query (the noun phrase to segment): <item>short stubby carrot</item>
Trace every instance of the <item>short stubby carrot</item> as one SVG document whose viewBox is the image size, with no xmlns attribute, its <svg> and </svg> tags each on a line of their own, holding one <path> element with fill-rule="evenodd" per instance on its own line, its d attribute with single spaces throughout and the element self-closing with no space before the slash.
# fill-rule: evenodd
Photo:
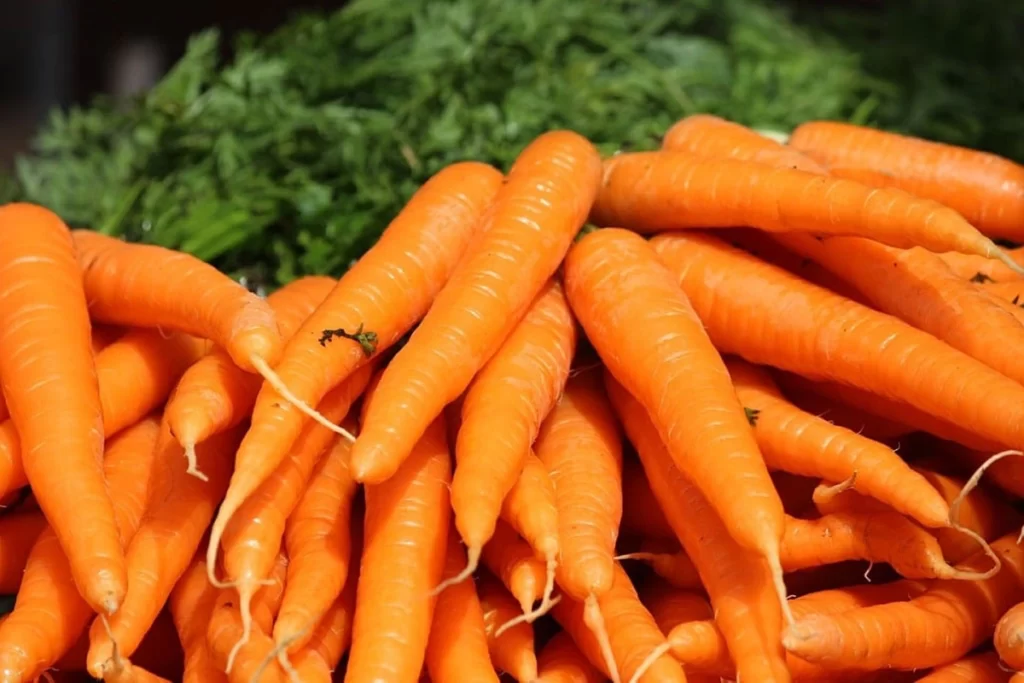
<svg viewBox="0 0 1024 683">
<path fill-rule="evenodd" d="M 219 590 L 208 582 L 204 558 L 201 549 L 171 592 L 168 603 L 184 654 L 184 668 L 182 683 L 226 683 L 227 679 L 223 671 L 215 666 L 206 644 L 206 632 Z"/>
<path fill-rule="evenodd" d="M 839 482 L 856 475 L 856 489 L 884 502 L 928 527 L 942 527 L 948 524 L 949 506 L 924 477 L 914 471 L 889 447 L 802 411 L 785 399 L 767 371 L 735 358 L 728 358 L 726 363 L 738 397 L 745 409 L 768 468 Z"/>
<path fill-rule="evenodd" d="M 996 541 L 992 547 L 1002 561 L 1002 570 L 984 581 L 937 580 L 925 592 L 908 601 L 861 608 L 836 615 L 808 616 L 788 628 L 784 635 L 783 643 L 787 650 L 800 658 L 832 668 L 838 667 L 865 670 L 888 668 L 910 670 L 942 665 L 955 661 L 990 637 L 1000 616 L 1008 609 L 1024 599 L 1024 551 L 1013 533 Z M 971 569 L 984 569 L 992 562 L 983 552 L 967 561 Z"/>
<path fill-rule="evenodd" d="M 825 174 L 823 167 L 807 156 L 797 151 L 744 126 L 710 114 L 694 114 L 679 120 L 667 132 L 662 142 L 662 149 L 670 151 L 687 152 L 698 156 L 721 159 L 736 159 L 781 168 L 791 168 L 818 174 Z"/>
<path fill-rule="evenodd" d="M 917 679 L 917 683 L 1006 683 L 1011 680 L 1013 674 L 1000 665 L 999 657 L 995 652 L 987 651 L 965 657 L 952 663 L 934 669 L 922 678 Z"/>
<path fill-rule="evenodd" d="M 48 527 L 45 517 L 38 510 L 5 514 L 0 517 L 0 594 L 16 594 L 22 580 L 27 560 L 32 549 L 41 532 Z"/>
<path fill-rule="evenodd" d="M 97 320 L 114 324 L 173 329 L 214 341 L 228 352 L 237 365 L 244 370 L 263 374 L 279 360 L 284 345 L 272 310 L 266 301 L 216 269 L 191 255 L 152 245 L 129 243 L 88 230 L 75 230 L 74 241 L 83 274 L 90 315 Z"/>
<path fill-rule="evenodd" d="M 490 210 L 482 220 L 479 238 L 475 240 L 415 332 L 385 370 L 378 391 L 382 397 L 366 416 L 352 454 L 352 471 L 358 482 L 378 483 L 392 474 L 430 422 L 467 388 L 474 376 L 496 352 L 561 263 L 568 248 L 585 221 L 600 183 L 600 158 L 592 143 L 570 131 L 554 131 L 541 135 L 524 149 L 513 165 Z"/>
<path fill-rule="evenodd" d="M 993 638 L 994 646 L 1002 662 L 1016 670 L 1024 670 L 1024 601 L 1011 608 L 1004 613 L 997 624 Z"/>
<path fill-rule="evenodd" d="M 1012 268 L 1021 269 L 1009 256 L 955 211 L 932 200 L 920 198 L 898 189 L 877 189 L 852 181 L 792 169 L 767 167 L 757 163 L 727 159 L 709 159 L 681 152 L 658 151 L 619 154 L 605 161 L 604 183 L 595 203 L 592 220 L 600 226 L 622 226 L 644 233 L 691 228 L 729 228 L 745 225 L 770 232 L 795 232 L 866 237 L 899 248 L 918 246 L 937 252 L 956 252 L 998 258 Z"/>
<path fill-rule="evenodd" d="M 555 487 L 549 472 L 544 464 L 531 448 L 528 452 L 518 479 L 506 496 L 501 506 L 500 519 L 505 520 L 534 550 L 538 557 L 545 561 L 549 569 L 549 583 L 553 582 L 553 575 L 560 549 L 558 522 L 558 511 Z"/>
<path fill-rule="evenodd" d="M 220 347 L 197 362 L 184 373 L 165 409 L 165 413 L 172 432 L 187 452 L 194 451 L 195 444 L 237 424 L 248 416 L 256 399 L 262 380 L 260 376 L 249 373 L 238 367 L 228 353 Z M 309 276 L 294 281 L 271 294 L 266 300 L 274 313 L 283 339 L 290 339 L 301 324 L 316 308 L 333 288 L 336 282 L 333 278 L 322 276 Z"/>
<path fill-rule="evenodd" d="M 566 631 L 560 631 L 553 636 L 541 650 L 538 655 L 538 680 L 544 683 L 602 683 L 606 679 L 586 658 Z"/>
<path fill-rule="evenodd" d="M 38 538 L 27 561 L 23 583 L 11 614 L 0 626 L 0 681 L 7 683 L 34 680 L 72 648 L 86 628 L 93 611 L 76 590 L 68 560 L 52 529 L 48 528 Z M 104 460 L 105 479 L 110 487 L 116 522 L 125 543 L 129 543 L 139 525 L 150 497 L 158 494 L 152 484 L 158 464 L 154 448 L 159 430 L 158 418 L 149 417 L 108 442 Z"/>
<path fill-rule="evenodd" d="M 9 204 L 0 209 L 0 282 L 5 283 L 0 292 L 0 380 L 12 422 L 21 443 L 24 470 L 36 498 L 67 555 L 77 587 L 94 611 L 111 614 L 117 610 L 127 589 L 124 558 L 112 504 L 103 478 L 103 423 L 97 377 L 92 352 L 90 323 L 82 277 L 69 229 L 55 214 L 30 204 Z"/>
<path fill-rule="evenodd" d="M 833 175 L 859 174 L 863 182 L 865 170 L 874 172 L 872 183 L 884 187 L 894 187 L 941 202 L 955 210 L 989 236 L 1020 241 L 1024 234 L 1024 166 L 993 154 L 840 122 L 812 121 L 798 126 L 791 135 L 787 144 L 826 166 Z"/>
<path fill-rule="evenodd" d="M 728 643 L 740 677 L 745 680 L 768 680 L 786 683 L 790 680 L 781 643 L 783 619 L 770 568 L 756 555 L 739 546 L 700 490 L 684 477 L 675 466 L 650 417 L 641 404 L 606 371 L 605 382 L 612 402 L 630 440 L 637 449 L 655 497 L 683 546 L 695 564 L 716 612 L 716 619 Z"/>
<path fill-rule="evenodd" d="M 883 397 L 905 402 L 924 412 L 962 427 L 991 442 L 1013 446 L 1024 446 L 1024 387 L 928 334 L 894 318 L 862 306 L 803 281 L 707 235 L 679 232 L 656 236 L 652 241 L 655 250 L 679 279 L 716 346 L 724 352 L 737 354 L 750 362 L 772 366 L 818 378 L 844 382 Z"/>
<path fill-rule="evenodd" d="M 494 356 L 476 376 L 465 395 L 455 451 L 457 464 L 452 485 L 452 503 L 455 525 L 469 552 L 468 571 L 475 567 L 482 547 L 491 537 L 504 500 L 516 483 L 543 420 L 565 386 L 576 342 L 575 324 L 559 280 L 553 279 L 545 287 Z M 550 551 L 553 559 L 558 551 L 557 544 Z"/>
<path fill-rule="evenodd" d="M 783 532 L 783 509 L 724 364 L 682 290 L 643 238 L 624 230 L 611 228 L 587 234 L 571 249 L 565 264 L 565 284 L 573 310 L 610 373 L 640 402 L 651 417 L 675 464 L 703 493 L 739 544 L 764 556 L 775 573 L 779 599 L 785 613 L 786 593 L 778 558 L 778 545 Z M 737 485 L 746 492 L 742 498 L 735 495 Z"/>
<path fill-rule="evenodd" d="M 451 461 L 443 420 L 437 418 L 428 428 L 395 475 L 383 483 L 366 486 L 365 545 L 360 564 L 352 642 L 345 683 L 358 683 L 383 680 L 414 681 L 424 662 L 435 599 L 431 593 L 440 580 L 444 569 L 446 544 L 450 521 L 449 487 L 451 479 Z M 378 389 L 369 397 L 370 404 L 383 398 Z"/>
</svg>

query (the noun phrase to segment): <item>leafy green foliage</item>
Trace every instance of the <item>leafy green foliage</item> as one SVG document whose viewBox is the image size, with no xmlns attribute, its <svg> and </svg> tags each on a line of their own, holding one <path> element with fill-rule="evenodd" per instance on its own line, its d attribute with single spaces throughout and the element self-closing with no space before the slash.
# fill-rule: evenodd
<svg viewBox="0 0 1024 683">
<path fill-rule="evenodd" d="M 683 115 L 704 110 L 762 128 L 786 130 L 809 118 L 841 118 L 890 124 L 898 117 L 909 128 L 973 143 L 961 114 L 940 115 L 895 85 L 893 69 L 871 72 L 862 63 L 863 44 L 831 31 L 830 17 L 789 13 L 762 0 L 357 0 L 330 16 L 299 16 L 267 38 L 241 38 L 229 63 L 219 64 L 219 36 L 211 30 L 193 37 L 186 55 L 155 89 L 127 108 L 100 101 L 84 109 L 55 113 L 36 139 L 33 155 L 17 162 L 17 187 L 0 182 L 0 198 L 18 196 L 50 206 L 73 224 L 185 250 L 256 283 L 283 283 L 303 273 L 340 273 L 371 244 L 417 186 L 444 165 L 460 159 L 486 160 L 504 169 L 531 138 L 551 128 L 570 128 L 587 136 L 604 150 L 653 148 L 668 125 Z M 866 41 L 873 25 L 867 18 L 843 16 Z M 1019 116 L 1004 132 L 1019 131 Z"/>
</svg>

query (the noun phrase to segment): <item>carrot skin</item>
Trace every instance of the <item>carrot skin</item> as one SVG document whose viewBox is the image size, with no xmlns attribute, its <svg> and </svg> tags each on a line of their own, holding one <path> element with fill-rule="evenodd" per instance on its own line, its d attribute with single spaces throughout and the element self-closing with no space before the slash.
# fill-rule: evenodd
<svg viewBox="0 0 1024 683">
<path fill-rule="evenodd" d="M 0 516 L 0 594 L 16 594 L 21 583 L 27 560 L 32 549 L 41 532 L 48 526 L 45 517 L 39 512 L 16 512 Z"/>
<path fill-rule="evenodd" d="M 996 626 L 993 641 L 995 649 L 999 656 L 1000 660 L 1010 667 L 1016 670 L 1024 670 L 1024 601 L 1008 609 L 1002 616 Z"/>
<path fill-rule="evenodd" d="M 509 591 L 519 602 L 524 613 L 531 611 L 535 602 L 542 599 L 546 579 L 545 564 L 535 556 L 534 550 L 504 521 L 499 521 L 490 541 L 485 545 L 482 554 L 482 562 L 493 574 L 499 578 Z"/>
<path fill-rule="evenodd" d="M 538 655 L 538 680 L 544 683 L 603 683 L 605 679 L 599 671 L 593 667 L 576 645 L 566 631 L 560 631 L 542 648 Z"/>
<path fill-rule="evenodd" d="M 477 585 L 486 641 L 494 667 L 505 672 L 520 683 L 529 683 L 537 678 L 537 661 L 534 646 L 534 632 L 531 624 L 521 621 L 502 632 L 500 636 L 495 635 L 499 628 L 504 624 L 519 616 L 520 612 L 515 600 L 506 590 L 496 578 L 484 573 L 478 580 Z"/>
<path fill-rule="evenodd" d="M 922 678 L 918 679 L 918 683 L 1008 683 L 1013 675 L 1000 666 L 999 658 L 996 653 L 989 651 L 969 656 L 947 665 L 935 668 L 932 672 Z"/>
<path fill-rule="evenodd" d="M 693 154 L 699 156 L 713 158 L 737 159 L 780 168 L 791 168 L 819 174 L 825 174 L 824 168 L 812 159 L 793 149 L 780 144 L 744 126 L 713 115 L 705 114 L 694 114 L 679 120 L 667 132 L 662 143 L 662 149 Z"/>
<path fill-rule="evenodd" d="M 206 643 L 206 630 L 217 598 L 218 590 L 208 582 L 205 562 L 200 551 L 172 590 L 168 603 L 184 652 L 184 668 L 182 683 L 226 683 L 227 679 L 223 671 L 215 666 Z"/>
</svg>

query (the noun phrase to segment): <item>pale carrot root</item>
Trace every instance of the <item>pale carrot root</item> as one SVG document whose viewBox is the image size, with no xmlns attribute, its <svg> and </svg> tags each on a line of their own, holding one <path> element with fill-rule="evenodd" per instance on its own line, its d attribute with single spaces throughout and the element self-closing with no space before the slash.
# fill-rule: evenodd
<svg viewBox="0 0 1024 683">
<path fill-rule="evenodd" d="M 521 623 L 531 623 L 545 614 L 562 601 L 562 596 L 556 596 L 547 603 L 543 603 L 535 610 L 524 611 L 521 615 L 509 620 L 503 624 L 495 631 L 494 635 L 495 639 L 499 637 L 507 630 Z"/>
<path fill-rule="evenodd" d="M 482 549 L 480 546 L 467 546 L 467 562 L 466 566 L 462 571 L 438 584 L 431 592 L 430 596 L 435 597 L 450 587 L 458 584 L 470 578 L 476 571 L 479 565 Z"/>
<path fill-rule="evenodd" d="M 289 678 L 292 683 L 302 683 L 295 668 L 288 657 L 287 650 L 296 640 L 304 635 L 304 631 L 280 640 L 270 651 L 257 668 L 251 679 L 251 683 L 258 683 L 265 672 L 275 659 L 276 659 Z"/>
<path fill-rule="evenodd" d="M 184 440 L 182 444 L 187 464 L 187 474 L 194 476 L 204 482 L 209 482 L 208 476 L 201 472 L 198 468 L 197 456 L 194 442 L 190 440 Z"/>
<path fill-rule="evenodd" d="M 555 605 L 552 600 L 555 584 L 555 579 L 558 562 L 557 557 L 557 552 L 552 552 L 547 555 L 546 560 L 546 571 L 545 586 L 541 603 L 535 612 L 534 620 L 547 613 Z"/>
<path fill-rule="evenodd" d="M 237 580 L 234 585 L 237 589 L 239 594 L 239 606 L 242 625 L 242 634 L 229 653 L 225 667 L 225 673 L 230 674 L 235 660 L 242 648 L 249 643 L 252 634 L 253 620 L 251 609 L 251 604 L 254 597 L 259 588 L 275 583 L 272 579 L 256 580 L 249 578 Z"/>
<path fill-rule="evenodd" d="M 294 406 L 301 412 L 319 424 L 353 443 L 357 440 L 351 432 L 327 419 L 313 407 L 295 395 L 284 383 L 264 359 L 254 356 L 249 359 L 253 366 L 265 380 L 281 397 Z"/>
<path fill-rule="evenodd" d="M 642 677 L 653 664 L 662 656 L 670 652 L 671 646 L 667 641 L 652 650 L 650 654 L 644 659 L 635 671 L 632 677 L 630 678 L 629 683 L 639 683 Z"/>
<path fill-rule="evenodd" d="M 124 662 L 120 655 L 120 649 L 111 629 L 107 617 L 103 614 L 99 614 L 98 616 L 109 640 L 111 644 L 111 656 L 102 664 L 101 669 L 105 679 L 107 672 L 114 672 L 122 670 L 124 666 Z"/>
<path fill-rule="evenodd" d="M 1003 249 L 988 239 L 990 252 L 985 255 L 989 258 L 993 258 L 1003 263 L 1014 272 L 1019 275 L 1024 276 L 1024 267 L 1015 260 Z"/>
<path fill-rule="evenodd" d="M 593 634 L 601 652 L 602 657 L 608 670 L 613 683 L 621 683 L 621 682 L 604 619 L 601 613 L 597 598 L 594 594 L 590 594 L 584 601 L 584 622 Z"/>
<path fill-rule="evenodd" d="M 785 584 L 784 573 L 777 548 L 774 548 L 763 554 L 767 561 L 772 578 L 773 583 L 779 602 L 784 621 L 786 626 L 792 625 L 795 620 L 789 602 L 788 595 L 788 591 Z"/>
<path fill-rule="evenodd" d="M 854 490 L 857 474 L 855 470 L 848 479 L 835 485 L 829 486 L 822 485 L 817 487 L 813 494 L 816 503 L 819 499 L 823 502 L 827 503 L 833 500 L 837 496 L 848 490 Z"/>
</svg>

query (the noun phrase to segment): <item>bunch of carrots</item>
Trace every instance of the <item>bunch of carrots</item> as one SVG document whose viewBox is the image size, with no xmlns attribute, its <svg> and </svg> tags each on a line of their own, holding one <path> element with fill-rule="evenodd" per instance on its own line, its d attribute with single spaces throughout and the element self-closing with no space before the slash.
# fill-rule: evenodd
<svg viewBox="0 0 1024 683">
<path fill-rule="evenodd" d="M 658 151 L 601 157 L 589 141 L 570 131 L 547 132 L 525 148 L 507 174 L 475 161 L 452 164 L 425 183 L 370 251 L 341 278 L 303 277 L 263 299 L 192 256 L 69 228 L 45 208 L 20 203 L 0 207 L 0 592 L 17 594 L 13 610 L 0 620 L 0 683 L 94 679 L 107 681 L 433 683 L 574 683 L 1010 681 L 1024 665 L 1024 550 L 1016 538 L 1024 518 L 1011 503 L 1024 492 L 1024 252 L 1003 249 L 993 239 L 1024 242 L 1024 168 L 996 156 L 836 123 L 807 122 L 781 142 L 710 115 L 677 122 Z"/>
</svg>

